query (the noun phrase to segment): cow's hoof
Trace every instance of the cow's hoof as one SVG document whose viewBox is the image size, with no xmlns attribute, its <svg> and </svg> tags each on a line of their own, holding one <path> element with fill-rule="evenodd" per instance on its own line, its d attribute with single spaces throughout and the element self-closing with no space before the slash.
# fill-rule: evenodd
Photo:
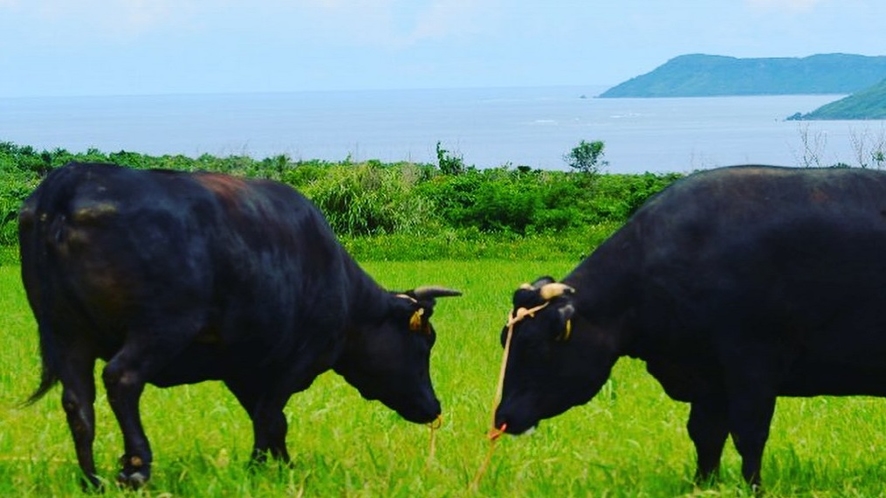
<svg viewBox="0 0 886 498">
<path fill-rule="evenodd" d="M 127 487 L 131 489 L 138 489 L 144 486 L 150 478 L 150 469 L 151 471 L 150 461 L 135 455 L 124 455 L 119 459 L 122 465 L 122 469 L 117 476 L 117 482 L 120 486 Z"/>
<path fill-rule="evenodd" d="M 117 475 L 117 482 L 122 486 L 132 489 L 140 489 L 146 484 L 149 478 L 147 473 L 140 471 L 136 471 L 129 473 L 122 471 Z"/>
<path fill-rule="evenodd" d="M 96 493 L 100 494 L 105 491 L 104 482 L 100 480 L 97 476 L 93 475 L 89 475 L 81 478 L 80 482 L 81 488 L 85 493 Z"/>
</svg>

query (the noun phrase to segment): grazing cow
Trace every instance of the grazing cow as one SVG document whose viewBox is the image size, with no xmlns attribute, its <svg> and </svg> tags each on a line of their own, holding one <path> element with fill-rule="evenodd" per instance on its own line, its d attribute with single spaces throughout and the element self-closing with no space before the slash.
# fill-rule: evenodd
<svg viewBox="0 0 886 498">
<path fill-rule="evenodd" d="M 495 415 L 495 426 L 515 435 L 590 399 L 602 388 L 619 356 L 640 358 L 671 398 L 692 404 L 687 429 L 697 451 L 697 480 L 716 477 L 724 444 L 730 434 L 742 460 L 742 475 L 753 488 L 759 487 L 761 460 L 777 396 L 852 395 L 886 395 L 886 172 L 851 169 L 800 169 L 754 166 L 740 166 L 706 171 L 682 179 L 652 198 L 619 230 L 560 282 L 546 277 L 521 287 L 513 296 L 514 315 L 510 345 L 501 400 Z M 507 341 L 507 326 L 501 340 Z"/>
<path fill-rule="evenodd" d="M 95 382 L 92 375 L 97 357 L 106 361 L 102 376 L 110 404 L 122 431 L 125 449 L 118 481 L 136 488 L 150 477 L 152 453 L 140 419 L 139 398 L 147 382 L 162 387 L 215 379 L 223 381 L 251 417 L 254 433 L 253 459 L 290 459 L 284 442 L 288 426 L 282 409 L 292 394 L 306 389 L 318 375 L 332 368 L 368 399 L 377 399 L 413 423 L 434 422 L 441 410 L 429 376 L 429 357 L 436 335 L 429 321 L 437 297 L 459 295 L 457 291 L 428 286 L 401 293 L 385 291 L 364 272 L 337 241 L 320 212 L 298 192 L 282 184 L 209 173 L 131 170 L 112 165 L 73 163 L 51 172 L 25 203 L 19 215 L 22 277 L 39 329 L 43 373 L 41 382 L 30 401 L 36 401 L 58 381 L 63 385 L 62 402 L 87 485 L 100 486 L 93 459 Z"/>
</svg>

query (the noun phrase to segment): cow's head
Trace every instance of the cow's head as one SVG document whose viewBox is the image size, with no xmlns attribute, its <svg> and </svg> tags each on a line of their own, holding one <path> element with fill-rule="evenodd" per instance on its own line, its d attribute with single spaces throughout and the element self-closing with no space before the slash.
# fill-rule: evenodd
<svg viewBox="0 0 886 498">
<path fill-rule="evenodd" d="M 604 384 L 617 358 L 614 347 L 599 339 L 605 337 L 576 311 L 576 289 L 545 277 L 531 284 L 525 284 L 516 291 L 513 298 L 514 309 L 501 335 L 502 345 L 506 343 L 509 329 L 512 329 L 501 399 L 495 414 L 496 429 L 504 426 L 507 433 L 520 434 L 536 426 L 541 419 L 553 417 L 572 407 L 589 401 Z"/>
<path fill-rule="evenodd" d="M 440 403 L 435 395 L 429 372 L 430 351 L 436 340 L 436 332 L 430 321 L 437 297 L 458 296 L 461 292 L 438 287 L 421 287 L 402 293 L 389 293 L 378 306 L 382 307 L 372 323 L 359 324 L 356 330 L 350 333 L 343 353 L 333 369 L 341 375 L 367 399 L 380 401 L 410 422 L 425 423 L 434 421 L 441 413 Z"/>
</svg>

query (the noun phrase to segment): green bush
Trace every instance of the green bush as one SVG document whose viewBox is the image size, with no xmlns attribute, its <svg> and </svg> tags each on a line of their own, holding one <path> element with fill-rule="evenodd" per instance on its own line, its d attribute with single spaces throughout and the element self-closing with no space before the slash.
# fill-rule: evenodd
<svg viewBox="0 0 886 498">
<path fill-rule="evenodd" d="M 538 234 L 526 237 L 511 233 L 483 233 L 475 229 L 445 229 L 441 231 L 419 235 L 403 233 L 386 234 L 369 237 L 342 237 L 342 241 L 347 250 L 359 261 L 395 261 L 450 260 L 466 261 L 482 259 L 521 261 L 581 261 L 621 225 L 613 223 L 602 223 L 556 233 Z"/>
<path fill-rule="evenodd" d="M 38 152 L 30 147 L 19 147 L 7 142 L 1 142 L 0 147 L 0 246 L 12 246 L 17 244 L 17 215 L 22 202 L 39 183 L 41 177 L 53 167 L 54 161 L 58 160 L 55 154 L 50 152 Z"/>
<path fill-rule="evenodd" d="M 17 244 L 17 231 L 18 225 L 17 220 L 18 212 L 22 203 L 30 193 L 38 185 L 39 176 L 19 171 L 10 171 L 0 164 L 0 246 L 12 245 Z"/>
<path fill-rule="evenodd" d="M 590 185 L 580 174 L 552 171 L 527 170 L 523 168 L 511 169 L 503 167 L 485 170 L 471 169 L 457 176 L 442 175 L 418 187 L 421 194 L 432 200 L 439 210 L 445 223 L 455 228 L 473 227 L 488 233 L 511 232 L 521 235 L 529 235 L 555 232 L 613 220 L 612 210 L 613 199 L 598 199 L 598 190 Z M 621 196 L 619 192 L 610 192 L 609 195 Z"/>
<path fill-rule="evenodd" d="M 641 174 L 608 174 L 600 176 L 595 187 L 596 191 L 591 202 L 591 209 L 595 211 L 600 219 L 614 221 L 619 220 L 623 221 L 630 217 L 647 199 L 683 176 L 682 174 L 673 173 L 663 174 L 653 174 L 648 172 Z"/>
<path fill-rule="evenodd" d="M 582 139 L 578 146 L 574 147 L 569 153 L 563 156 L 564 161 L 573 169 L 588 176 L 596 177 L 601 171 L 601 169 L 608 165 L 608 161 L 602 160 L 604 153 L 605 144 L 601 141 L 588 142 Z"/>
<path fill-rule="evenodd" d="M 526 166 L 479 169 L 458 164 L 443 172 L 439 165 L 407 163 L 384 164 L 374 159 L 357 165 L 348 160 L 338 163 L 317 160 L 294 161 L 285 154 L 258 160 L 245 156 L 216 157 L 206 154 L 193 158 L 181 155 L 152 156 L 124 151 L 107 154 L 91 148 L 84 153 L 71 153 L 62 149 L 41 152 L 33 148 L 0 141 L 0 247 L 16 245 L 17 213 L 22 202 L 48 172 L 70 161 L 112 162 L 137 169 L 162 168 L 186 171 L 214 171 L 249 177 L 259 177 L 285 182 L 300 190 L 321 209 L 335 232 L 359 251 L 383 240 L 380 258 L 470 257 L 476 255 L 505 258 L 519 247 L 553 247 L 550 242 L 568 240 L 566 254 L 586 252 L 601 240 L 599 236 L 622 224 L 647 198 L 682 176 L 678 174 L 601 174 L 590 183 L 586 175 L 575 172 L 533 170 Z M 452 159 L 447 151 L 438 147 L 444 159 Z M 595 233 L 590 239 L 578 234 Z"/>
<path fill-rule="evenodd" d="M 349 236 L 362 235 L 391 234 L 395 232 L 414 233 L 438 226 L 438 219 L 434 212 L 433 205 L 421 196 L 410 195 L 417 177 L 408 166 L 398 167 L 387 167 L 375 162 L 351 166 L 333 166 L 326 169 L 325 174 L 302 186 L 301 190 L 313 201 L 324 214 L 336 233 Z"/>
</svg>

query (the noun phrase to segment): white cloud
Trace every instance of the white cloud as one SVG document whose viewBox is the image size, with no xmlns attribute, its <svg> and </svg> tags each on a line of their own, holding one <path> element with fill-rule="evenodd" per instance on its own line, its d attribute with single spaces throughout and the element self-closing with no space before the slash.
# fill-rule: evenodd
<svg viewBox="0 0 886 498">
<path fill-rule="evenodd" d="M 417 40 L 443 37 L 454 34 L 474 32 L 479 29 L 480 14 L 485 10 L 483 2 L 472 0 L 439 0 L 434 2 L 417 17 L 414 29 L 411 34 L 412 39 Z"/>
<path fill-rule="evenodd" d="M 298 2 L 306 13 L 323 25 L 339 27 L 337 36 L 349 38 L 356 43 L 395 48 L 407 47 L 426 40 L 441 39 L 475 33 L 482 29 L 482 25 L 490 22 L 491 7 L 497 4 L 499 0 L 304 0 Z"/>
<path fill-rule="evenodd" d="M 827 0 L 746 0 L 752 7 L 767 10 L 785 10 L 798 12 L 801 11 L 808 11 L 813 9 L 818 5 L 823 3 Z"/>
<path fill-rule="evenodd" d="M 131 29 L 137 32 L 141 32 L 150 30 L 158 26 L 164 25 L 174 20 L 176 10 L 174 2 L 167 0 L 131 0 L 120 5 L 120 9 L 117 14 L 119 15 L 119 20 L 126 29 Z"/>
<path fill-rule="evenodd" d="M 302 39 L 337 45 L 402 49 L 429 40 L 460 38 L 482 32 L 494 20 L 495 6 L 502 0 L 263 0 L 258 2 L 243 0 L 76 0 L 0 0 L 0 9 L 10 9 L 7 21 L 20 25 L 31 24 L 37 30 L 30 35 L 50 40 L 56 38 L 60 26 L 75 27 L 77 34 L 66 38 L 68 44 L 77 39 L 127 41 L 158 32 L 173 30 L 206 33 L 259 31 L 263 28 L 281 38 Z"/>
<path fill-rule="evenodd" d="M 33 0 L 26 2 L 19 0 L 0 0 L 0 7 L 9 6 L 16 7 L 15 14 L 22 21 L 29 19 L 38 21 L 41 28 L 50 31 L 57 30 L 60 23 L 84 31 L 98 31 L 92 35 L 131 38 L 150 31 L 185 24 L 193 20 L 198 13 L 214 6 L 223 7 L 224 1 L 214 2 L 207 0 L 79 0 Z"/>
</svg>

